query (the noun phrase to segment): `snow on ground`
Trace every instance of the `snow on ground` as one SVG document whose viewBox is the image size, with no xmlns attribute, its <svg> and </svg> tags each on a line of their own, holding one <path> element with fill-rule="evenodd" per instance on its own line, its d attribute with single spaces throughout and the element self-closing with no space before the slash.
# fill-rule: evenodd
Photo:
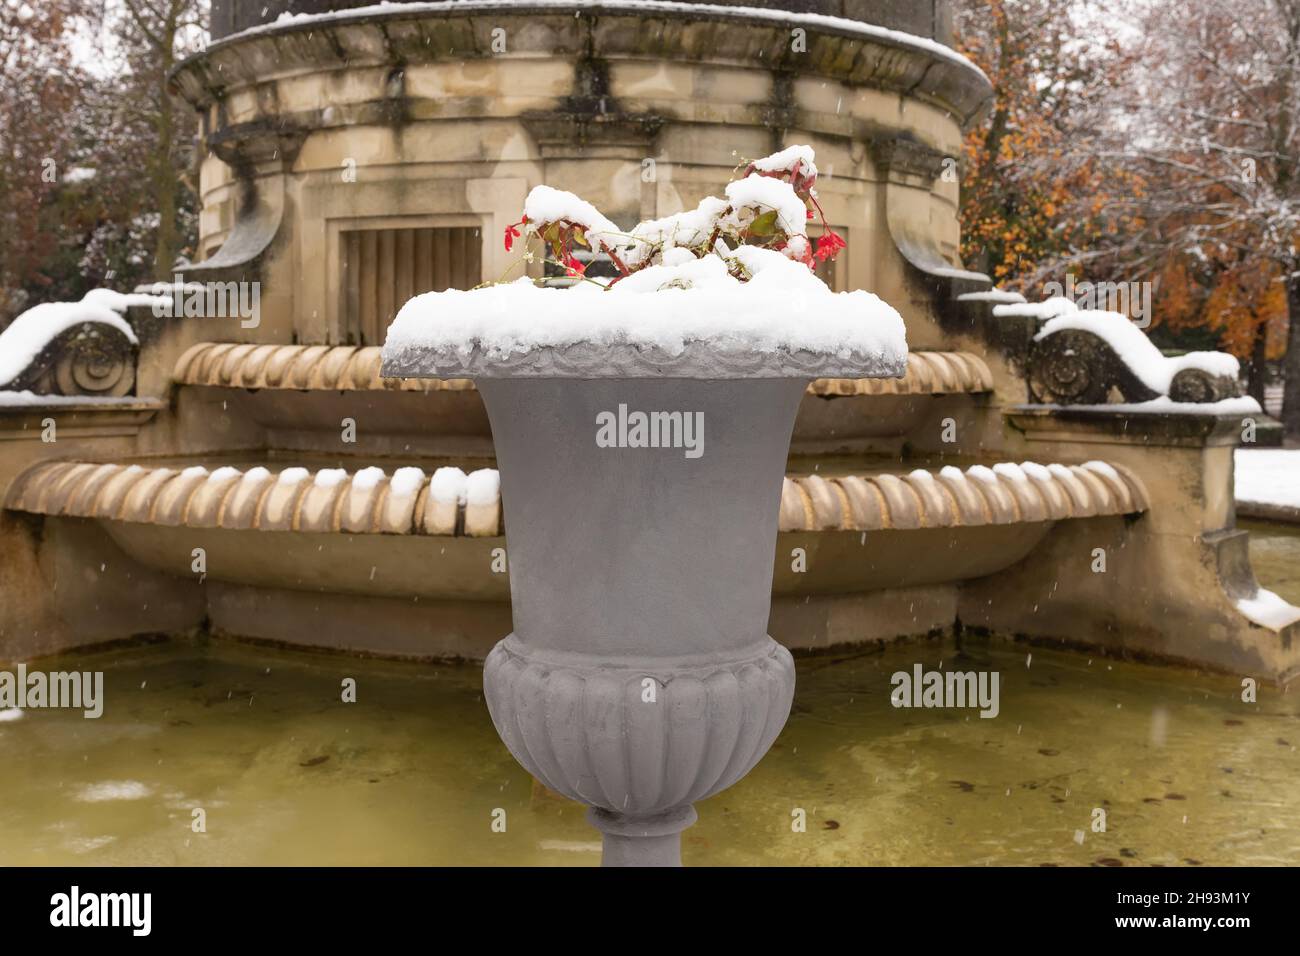
<svg viewBox="0 0 1300 956">
<path fill-rule="evenodd" d="M 1300 449 L 1254 449 L 1238 448 L 1235 453 L 1235 496 L 1238 504 L 1253 504 L 1296 509 L 1300 515 Z"/>
</svg>

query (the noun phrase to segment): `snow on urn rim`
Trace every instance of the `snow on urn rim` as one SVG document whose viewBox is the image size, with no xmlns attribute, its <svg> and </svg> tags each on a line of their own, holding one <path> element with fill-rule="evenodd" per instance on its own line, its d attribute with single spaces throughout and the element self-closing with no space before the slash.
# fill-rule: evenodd
<svg viewBox="0 0 1300 956">
<path fill-rule="evenodd" d="M 573 288 L 546 287 L 527 277 L 464 291 L 427 292 L 406 302 L 390 327 L 383 350 L 383 375 L 401 377 L 682 377 L 686 378 L 899 377 L 906 372 L 907 350 L 904 322 L 897 311 L 868 291 L 833 293 L 813 271 L 817 261 L 833 258 L 845 245 L 828 225 L 815 247 L 806 232 L 806 221 L 822 211 L 814 188 L 817 172 L 811 147 L 795 146 L 749 164 L 744 177 L 727 185 L 726 198 L 708 197 L 695 209 L 639 224 L 626 233 L 574 194 L 539 185 L 529 193 L 522 220 L 504 231 L 507 251 L 519 239 L 537 238 L 553 255 L 551 262 L 579 281 Z M 607 259 L 620 273 L 612 280 L 590 280 L 574 251 L 581 248 Z M 521 261 L 536 261 L 529 250 Z"/>
</svg>

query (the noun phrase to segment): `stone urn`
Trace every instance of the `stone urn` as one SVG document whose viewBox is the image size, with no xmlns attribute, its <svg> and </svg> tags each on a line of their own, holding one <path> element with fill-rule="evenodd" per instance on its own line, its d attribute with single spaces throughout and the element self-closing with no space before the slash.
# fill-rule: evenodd
<svg viewBox="0 0 1300 956">
<path fill-rule="evenodd" d="M 544 785 L 590 807 L 587 818 L 603 833 L 603 865 L 680 865 L 680 833 L 697 819 L 692 804 L 735 783 L 761 759 L 779 734 L 790 711 L 795 679 L 791 654 L 767 635 L 779 507 L 790 437 L 802 394 L 815 376 L 899 376 L 903 359 L 855 352 L 843 357 L 801 350 L 739 352 L 696 340 L 676 354 L 633 344 L 572 343 L 493 358 L 481 349 L 388 349 L 384 375 L 473 378 L 490 417 L 500 474 L 515 631 L 495 646 L 484 665 L 485 695 L 496 729 L 515 758 Z"/>
<path fill-rule="evenodd" d="M 680 865 L 680 833 L 697 819 L 693 804 L 735 783 L 765 755 L 787 720 L 795 684 L 792 658 L 767 633 L 781 492 L 794 419 L 807 385 L 816 377 L 902 376 L 906 367 L 905 329 L 899 313 L 864 290 L 835 294 L 818 278 L 806 222 L 821 213 L 813 148 L 797 144 L 748 164 L 743 176 L 694 208 L 623 230 L 578 196 L 543 184 L 531 189 L 520 221 L 504 228 L 504 247 L 535 237 L 576 284 L 562 290 L 529 279 L 419 296 L 405 305 L 387 332 L 384 376 L 472 378 L 488 411 L 499 468 L 515 631 L 495 646 L 485 662 L 485 696 L 497 730 L 516 759 L 546 786 L 590 807 L 587 818 L 602 832 L 604 865 Z M 587 279 L 577 251 L 606 259 L 620 276 L 607 282 Z M 817 258 L 832 258 L 845 243 L 822 218 Z"/>
</svg>

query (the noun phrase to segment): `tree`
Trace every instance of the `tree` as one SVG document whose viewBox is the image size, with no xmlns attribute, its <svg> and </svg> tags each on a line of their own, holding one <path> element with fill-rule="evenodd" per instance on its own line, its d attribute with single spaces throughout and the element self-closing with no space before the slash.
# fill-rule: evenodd
<svg viewBox="0 0 1300 956">
<path fill-rule="evenodd" d="M 171 97 L 167 87 L 170 71 L 184 53 L 197 48 L 206 32 L 207 3 L 203 0 L 122 0 L 126 11 L 121 36 L 127 48 L 127 61 L 144 118 L 152 128 L 152 148 L 146 167 L 158 220 L 154 251 L 154 277 L 165 280 L 171 277 L 173 265 L 184 244 L 178 218 L 182 211 L 181 187 L 192 161 L 189 148 L 195 134 L 195 113 Z"/>
<path fill-rule="evenodd" d="M 1124 173 L 1118 176 L 1098 161 L 1096 143 L 1107 103 L 1129 64 L 1117 41 L 1083 20 L 1079 4 L 1071 0 L 960 0 L 955 16 L 961 50 L 984 70 L 994 86 L 995 99 L 990 118 L 967 134 L 961 207 L 963 261 L 987 271 L 998 284 L 1034 294 L 1047 278 L 1062 278 L 1066 268 L 1090 267 L 1094 273 L 1110 266 L 1104 256 L 1093 253 L 1105 235 L 1128 228 L 1110 201 L 1115 194 L 1140 190 L 1142 182 Z"/>
<path fill-rule="evenodd" d="M 0 0 L 0 328 L 26 307 L 39 301 L 76 299 L 98 284 L 128 289 L 157 277 L 169 277 L 177 254 L 192 254 L 197 227 L 197 199 L 193 185 L 195 118 L 193 112 L 167 94 L 165 82 L 172 63 L 204 42 L 205 0 L 60 0 L 39 4 L 25 0 Z M 99 46 L 87 45 L 91 36 L 99 38 Z"/>
<path fill-rule="evenodd" d="M 74 140 L 79 92 L 86 78 L 73 61 L 72 38 L 77 21 L 89 12 L 82 0 L 50 0 L 30 4 L 22 0 L 0 0 L 0 326 L 24 308 L 34 294 L 38 296 L 52 282 L 44 266 L 58 250 L 60 239 L 58 224 L 45 214 L 45 206 L 58 191 L 70 169 L 67 162 Z"/>
<path fill-rule="evenodd" d="M 1268 349 L 1268 329 L 1285 323 L 1283 422 L 1290 437 L 1300 436 L 1300 163 L 1300 0 L 1153 0 L 1140 8 L 1133 23 L 1141 55 L 1116 127 L 1125 131 L 1108 158 L 1146 180 L 1147 190 L 1129 201 L 1132 220 L 1138 226 L 1116 247 L 1137 264 L 1188 278 L 1199 290 L 1200 322 L 1221 328 L 1226 346 L 1248 360 L 1251 393 L 1262 395 L 1262 365 Z"/>
</svg>

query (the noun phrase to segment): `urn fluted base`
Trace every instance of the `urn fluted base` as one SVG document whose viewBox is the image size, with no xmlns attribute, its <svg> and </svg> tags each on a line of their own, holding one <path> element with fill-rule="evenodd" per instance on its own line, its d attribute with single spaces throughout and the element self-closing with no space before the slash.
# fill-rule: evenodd
<svg viewBox="0 0 1300 956">
<path fill-rule="evenodd" d="M 695 821 L 693 802 L 725 789 L 746 774 L 769 749 L 789 716 L 796 674 L 790 652 L 766 635 L 747 648 L 721 654 L 618 660 L 531 647 L 513 634 L 494 646 L 484 666 L 485 697 L 496 729 L 515 758 L 545 786 L 591 808 L 587 818 L 604 833 L 604 865 L 680 865 L 680 832 Z"/>
</svg>

